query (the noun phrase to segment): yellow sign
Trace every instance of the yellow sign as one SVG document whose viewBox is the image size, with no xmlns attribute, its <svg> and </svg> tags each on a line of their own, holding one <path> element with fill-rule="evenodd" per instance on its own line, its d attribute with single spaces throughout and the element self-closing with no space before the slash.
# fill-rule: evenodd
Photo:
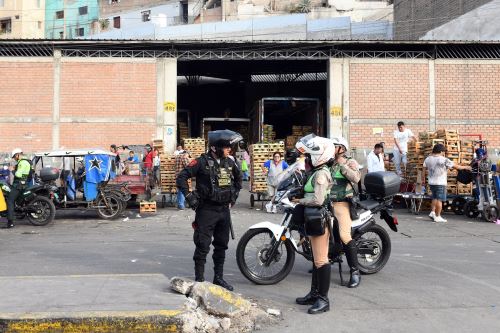
<svg viewBox="0 0 500 333">
<path fill-rule="evenodd" d="M 175 112 L 176 110 L 176 103 L 174 102 L 164 102 L 164 111 L 167 112 Z"/>
<path fill-rule="evenodd" d="M 334 106 L 330 108 L 330 114 L 333 116 L 342 116 L 342 107 L 338 106 Z"/>
</svg>

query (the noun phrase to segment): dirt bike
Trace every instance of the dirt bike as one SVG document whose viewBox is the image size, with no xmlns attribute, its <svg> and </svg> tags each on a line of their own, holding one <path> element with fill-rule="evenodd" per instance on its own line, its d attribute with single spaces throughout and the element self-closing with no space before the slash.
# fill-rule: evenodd
<svg viewBox="0 0 500 333">
<path fill-rule="evenodd" d="M 268 285 L 277 283 L 284 279 L 289 274 L 293 267 L 296 253 L 300 254 L 309 261 L 313 261 L 311 244 L 302 226 L 291 224 L 294 205 L 287 196 L 297 191 L 303 181 L 297 180 L 287 180 L 289 189 L 281 188 L 279 202 L 285 212 L 280 225 L 269 222 L 262 222 L 251 226 L 238 243 L 236 254 L 237 263 L 240 270 L 247 279 L 257 284 Z M 362 274 L 373 274 L 378 272 L 385 266 L 389 259 L 391 251 L 391 243 L 390 238 L 386 230 L 376 223 L 375 214 L 380 213 L 380 218 L 384 220 L 393 231 L 397 231 L 397 218 L 392 216 L 391 204 L 393 196 L 397 192 L 395 184 L 389 184 L 387 190 L 374 189 L 368 185 L 367 190 L 372 189 L 372 199 L 356 202 L 359 218 L 352 221 L 352 237 L 356 242 L 358 249 L 358 265 Z M 324 206 L 328 214 L 327 219 L 330 224 L 330 236 L 329 259 L 331 263 L 338 263 L 341 282 L 343 284 L 341 265 L 343 261 L 344 250 L 341 244 L 338 223 L 333 213 L 331 204 L 327 201 Z M 395 182 L 395 176 L 384 174 L 379 177 L 390 177 L 390 182 Z M 399 176 L 396 181 L 399 185 Z"/>
<path fill-rule="evenodd" d="M 43 194 L 39 194 L 47 190 L 44 186 L 35 185 L 37 186 L 29 187 L 21 191 L 18 198 L 15 203 L 15 213 L 16 219 L 22 219 L 26 217 L 31 224 L 37 226 L 43 226 L 48 224 L 54 220 L 56 210 L 52 201 Z M 5 198 L 7 198 L 11 190 L 11 186 L 4 183 L 0 183 L 1 189 Z M 0 213 L 3 217 L 7 216 L 7 211 Z"/>
</svg>

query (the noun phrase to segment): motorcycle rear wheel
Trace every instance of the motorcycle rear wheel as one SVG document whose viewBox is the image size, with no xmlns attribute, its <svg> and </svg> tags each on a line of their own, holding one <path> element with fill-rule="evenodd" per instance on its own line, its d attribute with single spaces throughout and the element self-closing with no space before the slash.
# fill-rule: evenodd
<svg viewBox="0 0 500 333">
<path fill-rule="evenodd" d="M 36 196 L 33 200 L 29 202 L 28 207 L 32 207 L 38 210 L 36 213 L 27 213 L 26 217 L 31 224 L 35 226 L 44 226 L 48 224 L 54 220 L 56 212 L 56 209 L 52 201 L 46 197 L 42 196 Z"/>
<path fill-rule="evenodd" d="M 278 283 L 288 275 L 293 267 L 295 258 L 295 251 L 290 241 L 281 242 L 277 253 L 269 266 L 266 266 L 263 261 L 266 259 L 267 252 L 276 241 L 270 230 L 261 228 L 263 229 L 250 229 L 243 235 L 238 243 L 236 254 L 237 263 L 241 272 L 247 279 L 256 284 L 263 285 L 270 285 Z M 281 262 L 283 267 L 276 266 Z M 282 257 L 286 254 L 286 259 Z"/>
<path fill-rule="evenodd" d="M 371 226 L 355 240 L 358 248 L 358 263 L 359 269 L 362 274 L 373 274 L 379 272 L 386 264 L 389 259 L 391 251 L 391 243 L 390 238 L 386 230 L 382 227 L 376 224 Z M 363 253 L 364 252 L 371 252 L 371 254 Z"/>
<path fill-rule="evenodd" d="M 106 195 L 106 200 L 109 206 L 108 207 L 102 196 L 100 196 L 97 202 L 97 207 L 98 205 L 97 211 L 98 215 L 103 219 L 111 220 L 117 217 L 122 212 L 124 203 L 117 196 L 113 195 Z"/>
</svg>

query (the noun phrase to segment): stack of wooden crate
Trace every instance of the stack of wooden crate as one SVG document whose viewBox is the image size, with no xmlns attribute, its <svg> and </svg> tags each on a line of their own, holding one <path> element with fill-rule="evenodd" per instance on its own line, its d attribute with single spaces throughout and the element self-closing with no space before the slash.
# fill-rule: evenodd
<svg viewBox="0 0 500 333">
<path fill-rule="evenodd" d="M 266 142 L 271 142 L 275 140 L 276 134 L 274 130 L 273 129 L 273 125 L 264 124 L 263 127 L 263 141 Z"/>
<path fill-rule="evenodd" d="M 176 187 L 175 166 L 175 155 L 168 155 L 166 154 L 162 156 L 160 163 L 160 175 L 161 191 L 168 193 L 176 193 L 177 189 Z"/>
<path fill-rule="evenodd" d="M 443 144 L 446 149 L 445 156 L 456 164 L 469 165 L 473 157 L 473 145 L 471 141 L 461 140 L 458 131 L 446 129 L 440 129 L 435 132 L 423 132 L 419 133 L 419 142 L 408 144 L 408 163 L 409 177 L 410 181 L 419 182 L 415 180 L 415 175 L 421 170 L 418 166 L 427 156 L 431 155 L 434 145 L 439 144 Z M 457 181 L 457 177 L 458 171 L 449 169 L 447 177 L 447 190 L 448 194 L 468 195 L 472 194 L 472 184 L 462 184 Z M 420 152 L 418 158 L 414 157 L 417 151 L 417 146 L 420 146 Z M 430 189 L 427 183 L 427 192 L 430 193 Z"/>
<path fill-rule="evenodd" d="M 164 151 L 164 147 L 163 140 L 159 139 L 155 139 L 154 141 L 153 139 L 153 148 L 159 149 L 158 150 L 159 152 L 163 152 Z"/>
<path fill-rule="evenodd" d="M 177 193 L 176 178 L 176 171 L 175 160 L 177 155 L 166 154 L 162 156 L 160 163 L 160 177 L 161 191 L 165 193 Z M 190 190 L 191 192 L 191 179 L 189 179 L 188 182 Z"/>
<path fill-rule="evenodd" d="M 185 150 L 189 151 L 192 158 L 197 158 L 202 154 L 205 152 L 205 140 L 202 138 L 185 138 L 183 141 L 183 146 Z"/>
<path fill-rule="evenodd" d="M 474 151 L 474 146 L 472 141 L 462 139 L 460 143 L 460 165 L 470 165 L 473 159 Z M 473 183 L 468 184 L 464 184 L 457 181 L 457 194 L 462 195 L 472 195 L 473 187 Z"/>
<path fill-rule="evenodd" d="M 423 170 L 423 164 L 425 157 L 424 151 L 425 147 L 425 141 L 410 141 L 408 143 L 407 162 L 408 160 L 407 167 L 407 171 L 406 169 L 407 174 L 408 182 L 413 183 L 420 183 L 422 178 L 418 179 L 419 174 L 421 178 L 421 173 Z"/>
<path fill-rule="evenodd" d="M 189 129 L 187 123 L 183 122 L 179 122 L 178 125 L 179 133 L 179 137 L 181 141 L 189 137 Z"/>
<path fill-rule="evenodd" d="M 266 175 L 262 169 L 264 162 L 271 159 L 274 152 L 279 152 L 284 155 L 284 148 L 285 150 L 284 142 L 277 143 L 262 143 L 254 144 L 250 146 L 250 156 L 251 160 L 250 171 L 250 182 L 251 182 L 250 186 L 251 192 L 258 193 L 263 193 L 267 192 L 267 186 Z"/>
</svg>

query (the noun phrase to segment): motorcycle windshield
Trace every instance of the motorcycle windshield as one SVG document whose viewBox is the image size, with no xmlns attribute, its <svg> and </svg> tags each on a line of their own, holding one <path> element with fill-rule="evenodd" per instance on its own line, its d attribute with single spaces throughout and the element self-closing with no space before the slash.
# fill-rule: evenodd
<svg viewBox="0 0 500 333">
<path fill-rule="evenodd" d="M 277 187 L 279 191 L 289 189 L 293 183 L 295 178 L 294 175 L 296 173 L 300 173 L 305 170 L 305 165 L 303 161 L 297 161 L 290 166 L 286 169 L 276 176 L 276 182 L 278 185 Z"/>
</svg>

